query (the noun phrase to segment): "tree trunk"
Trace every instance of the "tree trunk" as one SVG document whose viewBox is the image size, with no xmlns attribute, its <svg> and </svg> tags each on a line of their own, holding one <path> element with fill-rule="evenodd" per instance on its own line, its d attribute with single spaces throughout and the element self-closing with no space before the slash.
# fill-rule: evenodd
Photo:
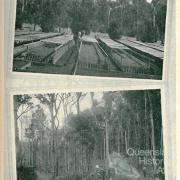
<svg viewBox="0 0 180 180">
<path fill-rule="evenodd" d="M 36 24 L 34 22 L 34 31 L 36 31 Z"/>
<path fill-rule="evenodd" d="M 150 116 L 151 130 L 151 141 L 153 153 L 153 159 L 156 159 L 155 151 L 156 149 L 155 141 L 154 126 L 153 112 L 153 108 L 151 98 L 149 92 L 147 92 L 148 97 L 149 101 L 150 105 L 149 103 L 150 107 Z M 153 167 L 154 165 L 154 172 L 156 169 L 156 165 L 154 162 Z"/>
<path fill-rule="evenodd" d="M 125 152 L 127 152 L 127 148 L 128 150 L 127 145 L 127 134 L 125 129 L 125 138 L 124 136 L 125 140 Z"/>
<path fill-rule="evenodd" d="M 94 113 L 94 92 L 92 92 L 90 93 L 91 97 L 91 108 Z"/>
<path fill-rule="evenodd" d="M 52 97 L 52 102 L 50 102 L 49 108 L 51 116 L 51 133 L 52 131 L 51 136 L 52 136 L 51 147 L 51 165 L 53 176 L 53 180 L 55 180 L 55 157 L 56 159 L 55 154 L 55 122 L 54 115 L 53 110 L 54 112 L 53 103 L 53 99 Z"/>
<path fill-rule="evenodd" d="M 161 150 L 165 149 L 163 147 L 163 130 L 161 126 L 161 145 L 160 143 Z"/>
<path fill-rule="evenodd" d="M 81 94 L 82 93 L 78 92 L 76 93 L 77 101 L 76 105 L 77 103 L 77 114 L 80 114 L 80 102 Z"/>
<path fill-rule="evenodd" d="M 105 119 L 105 125 L 106 137 L 105 135 L 106 139 L 106 171 L 109 171 L 108 170 L 110 160 L 109 153 L 109 145 L 108 132 L 108 121 L 109 120 Z M 109 172 L 105 172 L 107 173 Z"/>
<path fill-rule="evenodd" d="M 120 153 L 120 126 L 118 122 L 118 126 L 117 139 L 117 152 Z"/>
<path fill-rule="evenodd" d="M 24 7 L 25 5 L 24 0 L 22 0 L 22 14 L 24 11 Z"/>
<path fill-rule="evenodd" d="M 15 96 L 13 97 L 14 109 L 14 117 L 15 131 L 15 136 L 16 148 L 19 141 L 19 136 L 18 125 L 18 121 L 17 123 L 18 119 L 17 110 L 18 109 L 17 100 L 17 96 Z"/>
</svg>

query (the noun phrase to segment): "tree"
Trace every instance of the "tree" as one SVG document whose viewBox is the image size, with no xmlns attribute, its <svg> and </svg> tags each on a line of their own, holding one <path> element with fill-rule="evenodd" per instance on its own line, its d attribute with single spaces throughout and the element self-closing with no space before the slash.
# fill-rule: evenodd
<svg viewBox="0 0 180 180">
<path fill-rule="evenodd" d="M 154 0 L 155 6 L 154 4 L 156 11 L 156 23 L 158 28 L 159 36 L 161 37 L 159 37 L 162 43 L 163 44 L 164 44 L 165 34 L 166 20 L 167 4 L 167 0 L 162 0 L 157 2 L 155 1 Z"/>
<path fill-rule="evenodd" d="M 50 1 L 45 1 L 42 8 L 41 15 L 40 24 L 43 32 L 53 32 L 55 27 L 56 19 L 56 15 L 54 11 L 52 2 Z"/>
<path fill-rule="evenodd" d="M 107 1 L 105 0 L 98 0 L 97 2 L 96 9 L 97 7 L 96 12 L 96 18 L 98 23 L 97 24 L 97 31 L 104 33 L 107 32 L 108 26 L 108 17 L 109 5 Z"/>
<path fill-rule="evenodd" d="M 28 1 L 25 6 L 24 9 L 24 11 L 25 21 L 31 24 L 34 24 L 34 31 L 36 27 L 36 25 L 40 24 L 41 14 L 42 10 L 41 1 L 37 0 L 30 0 L 32 1 Z"/>
<path fill-rule="evenodd" d="M 55 26 L 59 27 L 59 33 L 61 29 L 61 27 L 65 27 L 66 28 L 70 26 L 70 18 L 68 14 L 68 10 L 70 5 L 70 2 L 67 0 L 53 0 L 52 7 L 54 9 L 55 17 Z"/>
<path fill-rule="evenodd" d="M 96 120 L 94 115 L 89 111 L 84 111 L 77 115 L 72 116 L 70 119 L 68 123 L 68 127 L 72 130 L 68 132 L 69 136 L 71 133 L 71 136 L 75 137 L 74 141 L 75 145 L 74 148 L 76 149 L 75 154 L 76 159 L 75 160 L 75 169 L 77 169 L 80 165 L 82 169 L 82 164 L 81 166 L 82 162 L 84 167 L 85 165 L 84 172 L 86 168 L 88 172 L 89 170 L 90 172 L 93 161 L 94 158 L 92 158 L 95 150 L 97 151 L 97 149 L 95 149 L 95 143 L 97 143 L 97 139 L 99 143 L 102 143 L 102 141 L 99 141 L 100 130 L 96 123 Z M 78 149 L 80 149 L 80 152 L 78 152 Z M 82 156 L 86 158 L 81 158 Z M 98 152 L 94 153 L 97 154 L 97 153 Z"/>
<path fill-rule="evenodd" d="M 122 37 L 122 32 L 120 28 L 118 27 L 117 23 L 113 22 L 109 24 L 111 25 L 110 26 L 108 30 L 108 33 L 111 39 L 120 39 L 121 35 Z"/>
<path fill-rule="evenodd" d="M 64 111 L 64 115 L 66 118 L 67 114 L 67 105 L 74 101 L 71 99 L 69 99 L 71 95 L 70 93 L 58 93 L 56 94 L 51 94 L 41 95 L 43 94 L 36 95 L 36 98 L 43 104 L 48 108 L 50 115 L 50 123 L 51 127 L 50 131 L 51 133 L 50 144 L 50 148 L 51 158 L 50 156 L 51 164 L 51 169 L 53 174 L 53 178 L 55 179 L 57 166 L 57 151 L 58 139 L 57 141 L 58 134 L 58 130 L 60 126 L 59 113 L 60 109 L 62 106 L 63 104 Z"/>
<path fill-rule="evenodd" d="M 26 128 L 25 135 L 25 137 L 29 140 L 30 154 L 30 160 L 29 164 L 34 167 L 40 167 L 43 169 L 45 169 L 47 165 L 46 164 L 47 162 L 45 157 L 49 156 L 45 149 L 44 144 L 47 142 L 45 141 L 49 141 L 48 136 L 50 130 L 48 126 L 47 117 L 44 112 L 44 111 L 41 106 L 38 106 L 38 107 L 32 114 L 31 122 L 28 128 Z"/>
<path fill-rule="evenodd" d="M 24 15 L 22 11 L 22 4 L 20 0 L 17 0 L 16 13 L 16 20 L 15 29 L 21 29 L 22 27 L 22 25 L 24 21 Z"/>
<path fill-rule="evenodd" d="M 79 35 L 78 34 L 79 32 L 84 30 L 87 34 L 89 33 L 91 28 L 90 25 L 91 20 L 94 18 L 94 4 L 92 0 L 82 0 L 81 2 L 77 0 L 78 1 L 73 1 L 69 10 L 68 11 L 69 15 L 71 19 L 71 29 L 75 37 Z"/>
<path fill-rule="evenodd" d="M 16 95 L 13 97 L 14 109 L 14 115 L 15 125 L 15 129 L 16 143 L 18 143 L 19 139 L 18 126 L 18 122 L 19 118 L 28 112 L 33 108 L 33 103 L 31 101 L 32 97 L 28 95 Z"/>
<path fill-rule="evenodd" d="M 126 4 L 124 1 L 123 4 L 125 5 L 121 6 L 124 7 L 118 11 L 116 11 L 115 17 L 118 16 L 119 21 L 118 21 L 121 26 L 122 31 L 123 35 L 128 36 L 136 37 L 136 33 L 137 29 L 136 30 L 137 22 L 137 11 L 135 3 L 131 4 L 127 3 L 129 1 L 126 1 Z M 122 27 L 123 25 L 123 29 Z"/>
<path fill-rule="evenodd" d="M 59 126 L 58 112 L 60 108 L 62 101 L 60 96 L 58 95 L 60 94 L 52 94 L 42 95 L 40 94 L 35 96 L 37 97 L 35 98 L 39 99 L 40 102 L 46 106 L 47 106 L 48 109 L 50 114 L 51 131 L 50 146 L 50 157 L 51 171 L 53 175 L 54 180 L 55 179 L 56 159 L 56 151 L 55 153 L 56 146 L 55 148 L 56 142 L 56 131 Z"/>
</svg>

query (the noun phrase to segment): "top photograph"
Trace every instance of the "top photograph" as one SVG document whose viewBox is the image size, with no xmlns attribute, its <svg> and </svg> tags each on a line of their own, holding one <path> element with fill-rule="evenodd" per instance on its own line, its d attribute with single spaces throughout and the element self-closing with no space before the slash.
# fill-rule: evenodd
<svg viewBox="0 0 180 180">
<path fill-rule="evenodd" d="M 61 75 L 70 75 L 104 77 L 129 78 L 161 80 L 163 71 L 166 18 L 167 6 L 167 0 L 17 0 L 16 9 L 13 60 L 13 64 L 12 68 L 13 72 L 43 73 Z"/>
</svg>

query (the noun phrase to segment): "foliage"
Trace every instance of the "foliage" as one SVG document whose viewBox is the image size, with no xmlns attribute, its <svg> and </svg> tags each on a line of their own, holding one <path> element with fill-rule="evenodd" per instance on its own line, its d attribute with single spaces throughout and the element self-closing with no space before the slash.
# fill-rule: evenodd
<svg viewBox="0 0 180 180">
<path fill-rule="evenodd" d="M 24 4 L 19 0 L 17 2 L 16 28 L 21 28 L 23 22 L 30 23 L 36 25 L 41 25 L 42 31 L 47 32 L 54 31 L 57 27 L 61 28 L 62 27 L 66 28 L 71 27 L 72 31 L 76 36 L 79 32 L 84 30 L 87 34 L 91 31 L 98 32 L 109 33 L 110 37 L 114 38 L 118 38 L 122 35 L 135 37 L 139 40 L 150 42 L 153 42 L 159 39 L 163 42 L 164 40 L 165 29 L 166 13 L 166 0 L 153 0 L 151 4 L 148 3 L 144 0 L 132 0 L 126 1 L 122 0 L 116 2 L 104 0 L 99 0 L 95 1 L 91 0 L 56 0 L 46 1 L 48 0 L 40 1 L 38 0 L 24 1 Z M 112 8 L 111 14 L 109 18 L 110 20 L 110 26 L 108 29 L 108 17 L 110 8 Z M 112 9 L 116 7 L 120 7 L 116 9 Z M 155 22 L 153 22 L 155 18 Z"/>
<path fill-rule="evenodd" d="M 18 173 L 17 180 L 33 180 L 31 179 L 36 180 L 37 178 L 37 176 L 34 169 L 26 167 L 19 167 L 17 170 L 17 175 Z"/>
<path fill-rule="evenodd" d="M 50 1 L 46 1 L 43 5 L 43 11 L 42 11 L 40 24 L 43 32 L 50 32 L 54 31 L 55 23 L 56 21 L 55 20 L 56 16 L 51 4 Z"/>
<path fill-rule="evenodd" d="M 27 95 L 18 95 L 14 96 L 15 99 L 14 103 L 15 101 L 17 106 L 16 107 L 18 108 L 22 105 L 29 104 L 27 105 L 32 105 L 32 103 L 30 102 L 32 98 L 31 96 Z"/>
<path fill-rule="evenodd" d="M 16 13 L 16 20 L 15 29 L 21 29 L 22 27 L 23 21 L 24 23 L 24 19 L 23 16 L 24 18 L 22 11 L 22 4 L 20 0 L 17 0 Z"/>
<path fill-rule="evenodd" d="M 19 139 L 18 128 L 18 121 L 20 118 L 21 117 L 28 112 L 33 108 L 33 103 L 31 101 L 32 97 L 28 95 L 18 95 L 14 96 L 14 115 L 15 125 L 16 139 L 16 143 L 17 143 Z"/>
<path fill-rule="evenodd" d="M 91 0 L 85 0 L 81 2 L 79 1 L 73 1 L 70 8 L 68 12 L 71 19 L 71 28 L 73 33 L 76 34 L 81 31 L 84 30 L 85 30 L 86 34 L 89 33 L 90 29 L 91 23 L 90 23 L 93 18 L 94 14 L 93 15 L 94 9 L 93 1 Z"/>
<path fill-rule="evenodd" d="M 95 14 L 98 24 L 97 30 L 103 33 L 106 32 L 107 32 L 108 24 L 107 25 L 108 21 L 108 16 L 109 6 L 107 1 L 105 0 L 99 0 L 97 1 L 96 10 L 96 16 Z"/>
<path fill-rule="evenodd" d="M 73 133 L 79 134 L 80 137 L 84 136 L 83 137 L 81 140 L 81 143 L 86 146 L 89 150 L 93 150 L 96 138 L 99 131 L 99 127 L 96 124 L 95 118 L 90 111 L 86 111 L 76 116 L 72 116 L 68 124 L 73 129 L 74 129 Z M 84 133 L 81 133 L 82 132 Z"/>
<path fill-rule="evenodd" d="M 109 29 L 108 28 L 108 33 L 111 39 L 120 39 L 122 35 L 121 27 L 120 29 L 117 24 L 118 23 L 113 22 L 112 24 L 111 22 Z"/>
<path fill-rule="evenodd" d="M 30 2 L 29 0 L 29 4 L 28 2 L 24 11 L 24 15 L 26 19 L 26 22 L 28 22 L 35 25 L 40 24 L 41 14 L 41 8 L 42 8 L 41 4 L 39 0 L 31 0 Z"/>
<path fill-rule="evenodd" d="M 26 130 L 26 132 L 25 136 L 30 139 L 33 139 L 37 138 L 38 139 L 39 134 L 35 133 L 37 132 L 40 133 L 46 130 L 47 130 L 46 123 L 46 118 L 47 118 L 45 114 L 43 109 L 39 106 L 32 115 L 32 117 L 31 122 L 29 126 Z"/>
<path fill-rule="evenodd" d="M 166 5 L 167 1 L 168 0 L 163 0 L 165 1 L 161 1 L 165 3 L 158 4 L 156 10 L 156 21 L 158 28 L 158 30 L 160 37 L 161 42 L 164 43 L 165 34 L 166 18 L 167 4 Z"/>
</svg>

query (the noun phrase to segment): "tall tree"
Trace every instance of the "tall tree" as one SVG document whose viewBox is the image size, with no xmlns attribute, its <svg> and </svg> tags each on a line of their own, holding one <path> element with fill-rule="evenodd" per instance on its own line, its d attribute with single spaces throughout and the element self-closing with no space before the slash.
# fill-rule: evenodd
<svg viewBox="0 0 180 180">
<path fill-rule="evenodd" d="M 55 148 L 56 150 L 55 143 L 56 131 L 59 125 L 58 112 L 60 108 L 62 101 L 60 96 L 58 95 L 60 94 L 52 94 L 42 95 L 40 94 L 35 97 L 38 98 L 42 104 L 46 105 L 48 109 L 50 114 L 51 130 L 51 135 L 50 146 L 51 152 L 50 150 L 51 156 L 51 166 L 53 174 L 53 179 L 55 179 L 56 159 L 56 155 Z"/>
<path fill-rule="evenodd" d="M 19 118 L 28 112 L 33 108 L 33 102 L 32 104 L 31 99 L 32 97 L 28 95 L 16 95 L 13 97 L 14 109 L 14 114 L 15 128 L 16 144 L 19 140 L 18 124 L 18 122 Z"/>
</svg>

